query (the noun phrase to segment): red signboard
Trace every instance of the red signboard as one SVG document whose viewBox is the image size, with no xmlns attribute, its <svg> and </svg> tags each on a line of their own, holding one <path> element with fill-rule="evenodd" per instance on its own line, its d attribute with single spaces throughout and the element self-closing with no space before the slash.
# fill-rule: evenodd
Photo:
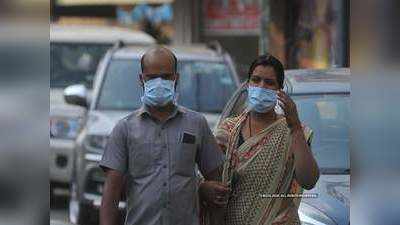
<svg viewBox="0 0 400 225">
<path fill-rule="evenodd" d="M 256 35 L 259 33 L 261 9 L 261 0 L 203 0 L 203 8 L 204 28 L 206 34 L 217 35 Z"/>
</svg>

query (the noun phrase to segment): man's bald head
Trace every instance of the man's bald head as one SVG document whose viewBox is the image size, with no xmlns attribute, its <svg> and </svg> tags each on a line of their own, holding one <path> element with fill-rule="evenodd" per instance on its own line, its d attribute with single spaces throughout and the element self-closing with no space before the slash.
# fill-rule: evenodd
<svg viewBox="0 0 400 225">
<path fill-rule="evenodd" d="M 176 73 L 177 69 L 177 59 L 173 52 L 167 48 L 162 46 L 158 46 L 151 49 L 150 49 L 142 56 L 141 60 L 141 64 L 142 72 L 144 72 L 149 69 L 149 67 L 159 66 L 163 67 L 167 67 L 171 66 L 173 70 L 173 71 L 170 72 Z M 168 68 L 163 68 L 166 69 Z"/>
</svg>

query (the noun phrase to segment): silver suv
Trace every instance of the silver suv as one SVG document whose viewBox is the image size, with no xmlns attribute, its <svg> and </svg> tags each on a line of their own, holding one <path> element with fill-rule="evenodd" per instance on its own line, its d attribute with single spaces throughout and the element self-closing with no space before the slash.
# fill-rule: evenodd
<svg viewBox="0 0 400 225">
<path fill-rule="evenodd" d="M 101 201 L 104 179 L 104 174 L 98 165 L 109 134 L 117 121 L 141 106 L 140 98 L 142 94 L 142 88 L 139 83 L 138 74 L 141 73 L 140 57 L 148 49 L 144 47 L 120 47 L 109 51 L 100 63 L 95 79 L 93 89 L 93 97 L 91 103 L 87 103 L 86 88 L 81 85 L 68 87 L 65 91 L 65 98 L 68 103 L 89 107 L 84 119 L 84 125 L 76 140 L 75 150 L 76 154 L 75 160 L 76 164 L 72 184 L 72 193 L 70 203 L 70 218 L 72 222 L 86 225 L 97 221 L 99 208 Z M 178 63 L 178 70 L 180 77 L 177 88 L 179 104 L 204 114 L 210 126 L 214 128 L 225 105 L 233 93 L 239 86 L 239 80 L 230 56 L 221 49 L 219 45 L 214 44 L 209 46 L 202 45 L 186 47 L 169 47 L 177 55 Z M 125 207 L 124 202 L 120 202 L 121 210 Z"/>
<path fill-rule="evenodd" d="M 92 81 L 99 61 L 107 51 L 118 40 L 122 40 L 128 43 L 136 45 L 151 45 L 155 43 L 154 39 L 143 32 L 130 30 L 117 27 L 85 25 L 65 25 L 51 24 L 50 29 L 51 68 L 50 87 L 50 158 L 49 165 L 50 169 L 51 195 L 56 188 L 68 188 L 71 179 L 73 164 L 73 149 L 74 141 L 83 122 L 83 115 L 87 109 L 74 105 L 67 105 L 63 98 L 63 89 L 68 86 L 74 84 L 81 84 L 88 88 L 88 95 L 92 86 Z"/>
</svg>

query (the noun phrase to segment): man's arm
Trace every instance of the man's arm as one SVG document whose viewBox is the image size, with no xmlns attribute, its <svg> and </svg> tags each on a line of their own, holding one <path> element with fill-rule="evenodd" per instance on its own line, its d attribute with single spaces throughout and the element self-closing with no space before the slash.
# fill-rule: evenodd
<svg viewBox="0 0 400 225">
<path fill-rule="evenodd" d="M 114 225 L 119 223 L 120 217 L 118 206 L 121 196 L 123 188 L 124 180 L 124 175 L 120 172 L 109 168 L 106 172 L 106 182 L 105 180 L 103 195 L 100 210 L 100 225 Z"/>
<path fill-rule="evenodd" d="M 209 181 L 221 181 L 222 179 L 222 177 L 223 165 L 220 166 L 214 170 L 206 174 L 204 174 L 204 178 Z"/>
<path fill-rule="evenodd" d="M 223 167 L 221 164 L 221 166 L 214 170 L 204 175 L 205 180 L 201 183 L 199 188 L 199 192 L 201 199 L 205 201 L 209 204 L 214 207 L 221 207 L 225 206 L 230 190 L 227 186 L 222 183 L 221 180 Z"/>
<path fill-rule="evenodd" d="M 220 150 L 215 138 L 208 126 L 207 122 L 204 117 L 202 123 L 202 128 L 203 132 L 199 157 L 199 163 L 200 169 L 205 179 L 200 185 L 199 190 L 200 199 L 205 202 L 207 207 L 210 214 L 210 221 L 212 225 L 219 225 L 223 224 L 224 212 L 225 207 L 229 196 L 230 190 L 225 184 L 221 183 L 222 179 L 223 164 L 225 158 L 224 153 Z"/>
<path fill-rule="evenodd" d="M 200 184 L 199 190 L 200 200 L 205 201 L 208 207 L 210 215 L 210 221 L 211 225 L 219 225 L 223 224 L 224 220 L 224 210 L 227 203 L 227 200 L 229 196 L 230 190 L 227 186 L 220 182 L 221 181 L 223 166 L 221 166 L 214 170 L 204 175 L 206 180 Z"/>
</svg>

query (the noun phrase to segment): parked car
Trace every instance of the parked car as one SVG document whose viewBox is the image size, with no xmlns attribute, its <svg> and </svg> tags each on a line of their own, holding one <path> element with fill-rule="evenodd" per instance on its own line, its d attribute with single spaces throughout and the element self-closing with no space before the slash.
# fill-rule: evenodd
<svg viewBox="0 0 400 225">
<path fill-rule="evenodd" d="M 50 27 L 50 54 L 51 58 L 50 93 L 50 157 L 49 165 L 50 169 L 50 179 L 51 195 L 55 188 L 68 188 L 71 180 L 73 164 L 73 149 L 74 141 L 83 122 L 83 116 L 86 110 L 85 108 L 72 105 L 67 105 L 63 97 L 63 89 L 68 86 L 74 84 L 80 84 L 84 85 L 88 96 L 92 87 L 92 81 L 100 59 L 106 52 L 116 41 L 121 40 L 134 45 L 151 45 L 156 42 L 152 37 L 140 31 L 136 31 L 114 27 L 52 24 Z"/>
<path fill-rule="evenodd" d="M 92 102 L 87 103 L 87 93 L 84 86 L 80 85 L 71 86 L 65 89 L 65 97 L 68 103 L 89 107 L 85 116 L 83 128 L 76 139 L 76 164 L 72 184 L 72 193 L 69 210 L 70 220 L 75 223 L 88 224 L 97 222 L 98 216 L 98 211 L 101 201 L 103 184 L 105 179 L 104 174 L 98 165 L 107 141 L 108 136 L 117 122 L 119 120 L 141 106 L 142 87 L 140 85 L 138 76 L 141 72 L 140 58 L 148 48 L 137 47 L 123 47 L 109 51 L 100 63 L 94 84 Z M 234 92 L 238 88 L 240 83 L 230 56 L 217 45 L 206 46 L 201 45 L 186 47 L 170 47 L 178 59 L 178 70 L 180 77 L 177 88 L 178 100 L 179 104 L 196 111 L 203 113 L 211 127 L 215 126 L 216 122 L 226 103 Z M 121 209 L 125 208 L 125 202 L 120 202 Z"/>
<path fill-rule="evenodd" d="M 316 70 L 289 70 L 285 71 L 285 76 L 284 89 L 296 103 L 300 118 L 302 122 L 313 129 L 314 135 L 311 148 L 319 166 L 320 170 L 320 177 L 316 185 L 313 189 L 303 191 L 308 197 L 303 197 L 299 209 L 300 220 L 303 225 L 348 225 L 350 221 L 349 213 L 350 199 L 350 172 L 349 149 L 349 126 L 350 116 L 349 112 L 350 90 L 350 70 L 346 68 L 334 68 L 336 69 Z M 222 114 L 219 122 L 228 117 L 238 115 L 245 109 L 246 105 L 247 94 L 246 85 L 242 84 L 229 101 Z"/>
</svg>

